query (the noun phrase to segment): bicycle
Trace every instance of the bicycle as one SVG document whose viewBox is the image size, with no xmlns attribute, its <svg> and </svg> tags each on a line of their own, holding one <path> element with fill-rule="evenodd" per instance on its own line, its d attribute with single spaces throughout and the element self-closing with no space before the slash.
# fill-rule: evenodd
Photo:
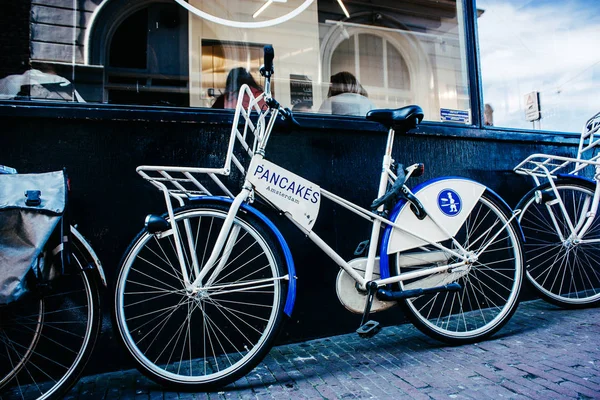
<svg viewBox="0 0 600 400">
<path fill-rule="evenodd" d="M 553 304 L 566 308 L 575 308 L 600 305 L 600 299 L 600 252 L 597 246 L 600 241 L 599 219 L 597 214 L 600 192 L 600 154 L 595 154 L 600 140 L 594 136 L 600 131 L 600 112 L 586 122 L 581 133 L 576 157 L 569 157 L 545 154 L 532 154 L 514 168 L 515 173 L 532 177 L 536 185 L 520 201 L 515 208 L 523 210 L 519 217 L 526 239 L 525 246 L 525 256 L 530 264 L 526 269 L 526 275 L 540 297 Z M 584 174 L 592 175 L 591 179 Z"/>
<path fill-rule="evenodd" d="M 285 315 L 290 316 L 294 305 L 297 275 L 291 253 L 279 229 L 250 203 L 261 201 L 283 214 L 341 268 L 337 281 L 338 298 L 347 309 L 363 316 L 357 333 L 369 338 L 381 327 L 368 317 L 401 302 L 416 326 L 431 337 L 453 344 L 472 342 L 491 336 L 509 320 L 518 305 L 523 272 L 521 237 L 515 213 L 490 189 L 469 179 L 453 177 L 440 178 L 423 183 L 411 191 L 404 182 L 423 173 L 422 163 L 404 169 L 391 158 L 395 129 L 403 133 L 416 126 L 424 116 L 419 106 L 410 106 L 395 110 L 372 110 L 366 117 L 389 128 L 377 198 L 368 211 L 265 159 L 265 148 L 277 120 L 298 124 L 290 110 L 280 106 L 270 93 L 274 51 L 267 46 L 261 73 L 265 79 L 265 92 L 256 98 L 247 86 L 240 90 L 224 166 L 217 168 L 138 166 L 137 172 L 162 192 L 168 211 L 163 215 L 147 215 L 144 228 L 126 250 L 115 285 L 115 322 L 119 337 L 142 373 L 159 383 L 178 390 L 211 390 L 237 380 L 257 365 L 273 345 Z M 313 231 L 322 196 L 372 223 L 371 240 L 361 243 L 355 252 L 361 256 L 347 262 Z M 218 178 L 236 175 L 243 177 L 242 189 L 235 195 L 230 183 Z M 258 104 L 263 98 L 268 107 L 261 108 Z M 213 195 L 211 190 L 220 190 L 224 195 Z"/>
<path fill-rule="evenodd" d="M 75 227 L 68 225 L 65 216 L 67 189 L 67 181 L 63 171 L 40 174 L 17 174 L 13 168 L 0 166 L 0 217 L 2 224 L 0 231 L 0 283 L 0 328 L 0 398 L 5 399 L 61 399 L 79 379 L 91 355 L 101 326 L 100 287 L 107 285 L 100 261 L 91 247 Z"/>
</svg>

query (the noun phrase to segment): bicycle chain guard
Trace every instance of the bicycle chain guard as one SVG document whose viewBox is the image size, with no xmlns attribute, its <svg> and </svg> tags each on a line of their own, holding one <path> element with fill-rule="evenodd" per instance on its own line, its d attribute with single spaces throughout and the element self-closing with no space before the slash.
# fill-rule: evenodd
<svg viewBox="0 0 600 400">
<path fill-rule="evenodd" d="M 350 311 L 357 314 L 363 314 L 367 297 L 367 292 L 359 292 L 356 287 L 356 281 L 347 273 L 341 268 L 336 278 L 336 293 L 341 304 Z M 388 302 L 380 300 L 374 297 L 370 313 L 382 311 L 392 307 L 397 302 Z M 347 263 L 362 276 L 364 276 L 367 262 L 367 258 L 356 258 Z M 379 256 L 375 260 L 373 275 L 372 280 L 380 279 Z"/>
</svg>

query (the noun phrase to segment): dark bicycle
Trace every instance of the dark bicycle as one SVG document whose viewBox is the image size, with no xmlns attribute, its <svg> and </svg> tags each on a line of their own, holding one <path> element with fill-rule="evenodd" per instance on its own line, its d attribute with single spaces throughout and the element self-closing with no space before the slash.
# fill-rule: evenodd
<svg viewBox="0 0 600 400">
<path fill-rule="evenodd" d="M 65 171 L 36 174 L 17 174 L 13 168 L 0 166 L 0 399 L 59 399 L 77 382 L 92 353 L 101 325 L 99 288 L 106 286 L 105 277 L 99 260 L 90 245 L 74 227 L 70 226 L 66 218 L 68 187 Z"/>
</svg>

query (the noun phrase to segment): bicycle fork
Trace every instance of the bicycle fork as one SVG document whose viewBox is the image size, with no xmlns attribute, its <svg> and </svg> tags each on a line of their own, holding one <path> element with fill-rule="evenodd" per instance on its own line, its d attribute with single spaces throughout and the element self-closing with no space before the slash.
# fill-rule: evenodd
<svg viewBox="0 0 600 400">
<path fill-rule="evenodd" d="M 235 197 L 232 203 L 208 260 L 207 260 L 200 270 L 198 263 L 197 258 L 193 256 L 194 269 L 196 277 L 193 282 L 185 281 L 187 290 L 191 292 L 199 292 L 203 286 L 208 286 L 212 284 L 226 265 L 239 235 L 240 225 L 234 225 L 234 220 L 242 203 L 248 198 L 251 189 L 245 185 L 240 193 Z M 192 239 L 188 234 L 189 240 Z M 184 269 L 183 263 L 181 268 Z"/>
<path fill-rule="evenodd" d="M 162 189 L 164 195 L 170 223 L 159 217 L 149 214 L 145 223 L 148 230 L 161 238 L 172 235 L 179 264 L 186 290 L 190 293 L 197 293 L 204 287 L 211 285 L 219 275 L 222 270 L 226 266 L 241 229 L 239 225 L 234 225 L 234 220 L 242 203 L 247 200 L 252 188 L 245 184 L 240 193 L 235 197 L 227 214 L 208 260 L 201 266 L 195 250 L 191 223 L 187 219 L 183 221 L 183 231 L 184 240 L 175 219 L 173 207 L 166 187 Z M 181 207 L 185 204 L 183 199 L 178 198 Z M 186 261 L 186 255 L 189 255 L 189 261 Z M 183 250 L 185 245 L 189 251 Z M 165 186 L 161 183 L 156 183 L 160 186 Z M 192 264 L 190 269 L 188 263 Z M 189 276 L 191 271 L 193 275 Z"/>
</svg>

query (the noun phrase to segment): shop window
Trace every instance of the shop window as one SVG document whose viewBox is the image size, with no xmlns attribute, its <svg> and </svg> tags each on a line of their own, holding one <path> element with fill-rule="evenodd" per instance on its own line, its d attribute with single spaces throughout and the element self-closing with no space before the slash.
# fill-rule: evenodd
<svg viewBox="0 0 600 400">
<path fill-rule="evenodd" d="M 597 2 L 587 0 L 553 1 L 548 0 L 524 2 L 501 0 L 477 0 L 478 16 L 478 30 L 482 75 L 485 123 L 496 127 L 558 131 L 579 132 L 586 121 L 600 110 L 600 64 L 597 51 L 600 46 L 600 8 Z"/>
<path fill-rule="evenodd" d="M 31 60 L 43 73 L 61 76 L 66 89 L 79 92 L 81 100 L 89 102 L 162 106 L 213 107 L 226 89 L 227 78 L 231 71 L 245 72 L 260 87 L 263 83 L 258 73 L 262 60 L 262 46 L 267 43 L 273 45 L 276 54 L 274 83 L 278 100 L 300 112 L 363 115 L 369 107 L 397 107 L 414 103 L 423 106 L 427 120 L 470 123 L 470 105 L 463 21 L 463 1 L 414 0 L 409 2 L 378 0 L 364 2 L 353 0 L 294 0 L 266 2 L 262 0 L 112 0 L 58 3 L 53 0 L 37 0 L 32 4 L 31 31 Z M 330 107 L 338 98 L 330 98 L 332 93 L 341 94 L 350 88 L 355 91 L 348 98 L 364 98 L 359 108 Z M 350 82 L 347 86 L 331 85 L 332 75 Z M 54 101 L 75 101 L 76 96 L 63 97 L 53 96 Z M 0 93 L 3 98 L 14 98 L 15 94 Z"/>
</svg>

